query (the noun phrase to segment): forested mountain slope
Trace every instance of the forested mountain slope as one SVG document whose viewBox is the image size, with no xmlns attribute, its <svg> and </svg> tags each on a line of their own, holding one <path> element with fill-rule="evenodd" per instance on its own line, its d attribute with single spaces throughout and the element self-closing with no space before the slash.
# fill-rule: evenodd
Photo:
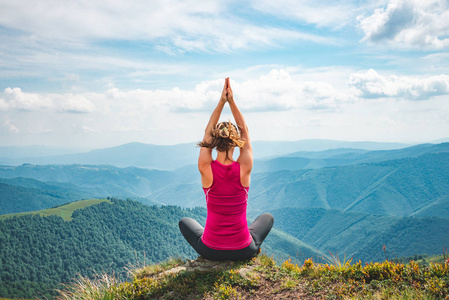
<svg viewBox="0 0 449 300">
<path fill-rule="evenodd" d="M 44 182 L 28 178 L 18 178 L 8 179 L 0 178 L 0 215 L 14 213 L 29 211 L 39 210 L 67 203 L 73 201 L 85 198 L 91 198 L 98 195 L 94 189 L 81 187 L 70 183 Z"/>
<path fill-rule="evenodd" d="M 449 151 L 439 153 L 431 153 L 412 158 L 406 158 L 373 163 L 369 163 L 305 170 L 284 170 L 272 172 L 253 173 L 249 195 L 248 210 L 250 215 L 254 216 L 263 211 L 286 207 L 311 208 L 311 207 L 363 212 L 394 216 L 408 216 L 425 207 L 430 208 L 426 211 L 425 216 L 441 216 L 439 209 L 430 209 L 434 202 L 445 207 L 446 201 L 444 197 L 449 195 Z M 205 206 L 204 195 L 198 179 L 193 171 L 183 170 L 186 179 L 177 181 L 162 187 L 151 194 L 151 199 L 158 202 L 189 207 L 200 206 Z"/>
<path fill-rule="evenodd" d="M 193 211 L 188 211 L 175 207 L 164 207 L 148 206 L 132 201 L 112 200 L 113 204 L 105 202 L 74 211 L 71 221 L 64 221 L 60 216 L 50 216 L 28 215 L 0 220 L 0 265 L 0 296 L 33 297 L 25 291 L 29 288 L 38 285 L 55 287 L 59 283 L 68 281 L 77 274 L 91 275 L 96 271 L 108 269 L 124 274 L 124 266 L 130 263 L 157 262 L 172 256 L 181 256 L 190 257 L 194 254 L 189 245 L 182 240 L 177 224 L 178 220 L 184 216 L 201 217 Z M 13 290 L 20 289 L 25 295 Z M 44 289 L 39 291 L 45 293 Z"/>
<path fill-rule="evenodd" d="M 78 188 L 80 194 L 86 194 L 78 198 L 96 197 L 103 197 L 110 196 L 127 198 L 130 197 L 137 197 L 144 198 L 149 196 L 156 190 L 170 183 L 177 181 L 177 175 L 167 171 L 142 169 L 134 167 L 120 168 L 111 166 L 95 165 L 35 165 L 25 164 L 18 166 L 0 166 L 0 178 L 10 179 L 20 177 L 30 178 L 44 182 L 51 185 L 58 183 L 60 188 L 74 190 Z M 28 187 L 28 183 L 13 181 L 8 184 L 12 185 Z M 65 186 L 61 183 L 66 183 L 69 185 Z"/>
<path fill-rule="evenodd" d="M 74 210 L 68 222 L 56 214 L 44 217 L 30 213 L 19 217 L 0 217 L 0 296 L 32 298 L 39 292 L 49 296 L 47 289 L 56 287 L 58 283 L 68 281 L 77 274 L 88 275 L 107 270 L 126 276 L 126 264 L 138 264 L 159 262 L 171 257 L 194 258 L 198 256 L 183 238 L 178 227 L 179 220 L 186 216 L 194 218 L 204 225 L 206 211 L 202 208 L 188 210 L 173 206 L 149 206 L 130 200 L 125 201 L 112 199 L 112 203 L 104 202 L 81 209 Z M 274 229 L 262 249 L 269 255 L 274 254 L 281 259 L 286 259 L 290 256 L 300 259 L 313 256 L 317 261 L 324 255 L 314 248 L 287 234 Z M 60 207 L 62 213 L 64 207 Z"/>
<path fill-rule="evenodd" d="M 448 244 L 449 218 L 421 217 L 395 217 L 353 212 L 347 212 L 331 209 L 311 208 L 307 209 L 293 208 L 284 208 L 271 211 L 275 219 L 278 228 L 326 253 L 331 252 L 340 256 L 353 257 L 355 261 L 360 260 L 367 262 L 372 261 L 379 261 L 390 258 L 410 256 L 418 254 L 440 254 L 442 248 Z M 384 244 L 386 253 L 383 249 Z"/>
<path fill-rule="evenodd" d="M 286 207 L 308 208 L 313 207 L 338 209 L 348 211 L 356 211 L 395 216 L 405 216 L 410 215 L 422 207 L 430 204 L 449 194 L 449 153 L 432 153 L 413 158 L 409 158 L 375 163 L 326 168 L 314 170 L 282 171 L 259 174 L 255 174 L 252 180 L 250 209 L 255 212 L 271 209 Z"/>
</svg>

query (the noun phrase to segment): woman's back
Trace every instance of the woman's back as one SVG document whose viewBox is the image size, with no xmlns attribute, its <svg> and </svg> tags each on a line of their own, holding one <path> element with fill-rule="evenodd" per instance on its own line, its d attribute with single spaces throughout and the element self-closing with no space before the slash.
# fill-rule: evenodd
<svg viewBox="0 0 449 300">
<path fill-rule="evenodd" d="M 248 187 L 241 186 L 240 177 L 240 165 L 237 161 L 228 165 L 224 165 L 215 160 L 211 164 L 213 176 L 213 184 L 208 188 L 204 188 L 207 205 L 207 219 L 202 240 L 204 244 L 213 249 L 222 250 L 235 250 L 247 247 L 251 242 L 251 236 L 249 232 L 246 217 L 246 213 L 248 194 Z"/>
</svg>

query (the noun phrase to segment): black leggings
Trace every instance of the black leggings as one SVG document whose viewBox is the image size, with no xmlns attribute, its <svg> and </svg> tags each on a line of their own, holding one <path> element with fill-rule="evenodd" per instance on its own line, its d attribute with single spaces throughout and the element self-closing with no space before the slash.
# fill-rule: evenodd
<svg viewBox="0 0 449 300">
<path fill-rule="evenodd" d="M 241 260 L 251 258 L 257 255 L 258 252 L 262 243 L 270 231 L 274 223 L 274 219 L 272 215 L 268 213 L 264 213 L 258 217 L 254 221 L 248 228 L 252 238 L 251 244 L 245 248 L 237 250 L 218 250 L 210 248 L 203 243 L 201 238 L 205 229 L 194 219 L 186 217 L 182 218 L 179 222 L 179 227 L 181 232 L 185 238 L 198 254 L 207 259 L 216 261 L 225 260 Z"/>
</svg>

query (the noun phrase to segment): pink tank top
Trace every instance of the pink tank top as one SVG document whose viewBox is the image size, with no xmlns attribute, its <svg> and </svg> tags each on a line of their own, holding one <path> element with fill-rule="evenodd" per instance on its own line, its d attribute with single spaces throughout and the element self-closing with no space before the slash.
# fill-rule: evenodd
<svg viewBox="0 0 449 300">
<path fill-rule="evenodd" d="M 206 196 L 207 208 L 207 216 L 206 223 L 202 239 L 203 243 L 210 248 L 218 250 L 236 250 L 245 248 L 251 243 L 252 239 L 248 229 L 246 214 L 248 194 L 249 188 L 243 187 L 240 181 L 240 165 L 237 161 L 229 165 L 224 165 L 214 160 L 211 165 L 213 176 L 213 182 L 210 188 L 203 188 Z"/>
</svg>

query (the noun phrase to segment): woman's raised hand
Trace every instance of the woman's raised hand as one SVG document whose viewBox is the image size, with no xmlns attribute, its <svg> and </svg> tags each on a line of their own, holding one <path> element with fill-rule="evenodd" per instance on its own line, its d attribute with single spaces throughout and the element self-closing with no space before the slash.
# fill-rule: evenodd
<svg viewBox="0 0 449 300">
<path fill-rule="evenodd" d="M 229 78 L 227 78 L 227 100 L 228 102 L 232 102 L 234 101 L 233 97 L 233 93 L 231 88 Z"/>
<path fill-rule="evenodd" d="M 226 78 L 225 81 L 220 101 L 224 103 L 226 103 L 228 100 L 228 90 L 229 82 L 229 78 Z"/>
<path fill-rule="evenodd" d="M 225 81 L 223 89 L 221 96 L 220 101 L 224 103 L 228 102 L 232 102 L 234 101 L 233 97 L 233 93 L 230 84 L 229 76 L 228 78 L 225 78 Z"/>
</svg>

